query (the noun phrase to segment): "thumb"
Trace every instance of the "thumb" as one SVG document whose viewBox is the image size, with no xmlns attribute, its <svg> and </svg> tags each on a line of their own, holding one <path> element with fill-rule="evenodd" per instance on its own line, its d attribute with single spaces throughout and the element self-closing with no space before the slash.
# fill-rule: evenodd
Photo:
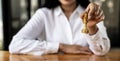
<svg viewBox="0 0 120 61">
<path fill-rule="evenodd" d="M 83 12 L 80 16 L 81 19 L 84 19 L 84 15 L 88 12 Z"/>
<path fill-rule="evenodd" d="M 84 16 L 89 13 L 85 12 L 83 12 L 80 17 L 81 17 L 82 20 L 84 20 Z M 87 19 L 87 18 L 86 17 L 86 19 Z"/>
</svg>

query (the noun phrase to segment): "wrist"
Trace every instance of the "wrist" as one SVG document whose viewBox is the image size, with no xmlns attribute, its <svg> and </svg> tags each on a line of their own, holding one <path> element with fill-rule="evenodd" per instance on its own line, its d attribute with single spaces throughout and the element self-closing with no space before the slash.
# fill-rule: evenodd
<svg viewBox="0 0 120 61">
<path fill-rule="evenodd" d="M 97 25 L 89 27 L 88 28 L 90 36 L 91 35 L 95 34 L 98 30 L 98 29 Z"/>
<path fill-rule="evenodd" d="M 64 44 L 60 43 L 59 46 L 59 51 L 63 51 L 64 47 Z"/>
</svg>

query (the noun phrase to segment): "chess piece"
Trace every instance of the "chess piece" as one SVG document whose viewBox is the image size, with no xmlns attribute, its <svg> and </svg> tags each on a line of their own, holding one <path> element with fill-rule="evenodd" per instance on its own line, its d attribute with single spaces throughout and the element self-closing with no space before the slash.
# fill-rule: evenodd
<svg viewBox="0 0 120 61">
<path fill-rule="evenodd" d="M 86 33 L 87 34 L 89 32 L 87 27 L 88 19 L 87 21 L 88 17 L 88 14 L 86 12 L 84 15 L 83 22 L 84 26 L 82 30 L 82 33 Z"/>
</svg>

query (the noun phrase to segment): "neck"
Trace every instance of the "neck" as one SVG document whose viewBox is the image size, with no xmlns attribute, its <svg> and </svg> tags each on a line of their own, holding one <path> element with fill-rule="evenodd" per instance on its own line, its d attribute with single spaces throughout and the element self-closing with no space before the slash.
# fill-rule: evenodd
<svg viewBox="0 0 120 61">
<path fill-rule="evenodd" d="M 63 12 L 65 12 L 72 13 L 75 9 L 77 6 L 77 4 L 74 4 L 70 5 L 61 5 L 61 6 L 63 10 Z"/>
</svg>

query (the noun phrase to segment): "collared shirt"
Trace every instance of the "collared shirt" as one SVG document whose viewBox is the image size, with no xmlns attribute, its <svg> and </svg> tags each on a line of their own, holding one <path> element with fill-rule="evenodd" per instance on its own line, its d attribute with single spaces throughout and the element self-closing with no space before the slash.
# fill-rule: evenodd
<svg viewBox="0 0 120 61">
<path fill-rule="evenodd" d="M 80 14 L 85 10 L 79 5 L 74 11 L 68 19 L 67 18 L 63 12 L 60 6 L 56 7 L 55 9 L 41 8 L 36 11 L 36 12 L 23 28 L 15 35 L 14 36 L 10 44 L 9 49 L 10 53 L 17 54 L 26 54 L 39 55 L 51 53 L 57 53 L 59 48 L 59 44 L 62 43 L 72 45 L 74 44 L 82 46 L 89 46 L 90 49 L 94 54 L 99 55 L 103 55 L 107 53 L 109 51 L 110 47 L 110 42 L 106 32 L 106 29 L 103 23 L 103 22 L 98 23 L 97 25 L 99 30 L 98 30 L 96 34 L 92 35 L 82 33 L 83 25 L 81 17 L 80 19 Z"/>
</svg>

